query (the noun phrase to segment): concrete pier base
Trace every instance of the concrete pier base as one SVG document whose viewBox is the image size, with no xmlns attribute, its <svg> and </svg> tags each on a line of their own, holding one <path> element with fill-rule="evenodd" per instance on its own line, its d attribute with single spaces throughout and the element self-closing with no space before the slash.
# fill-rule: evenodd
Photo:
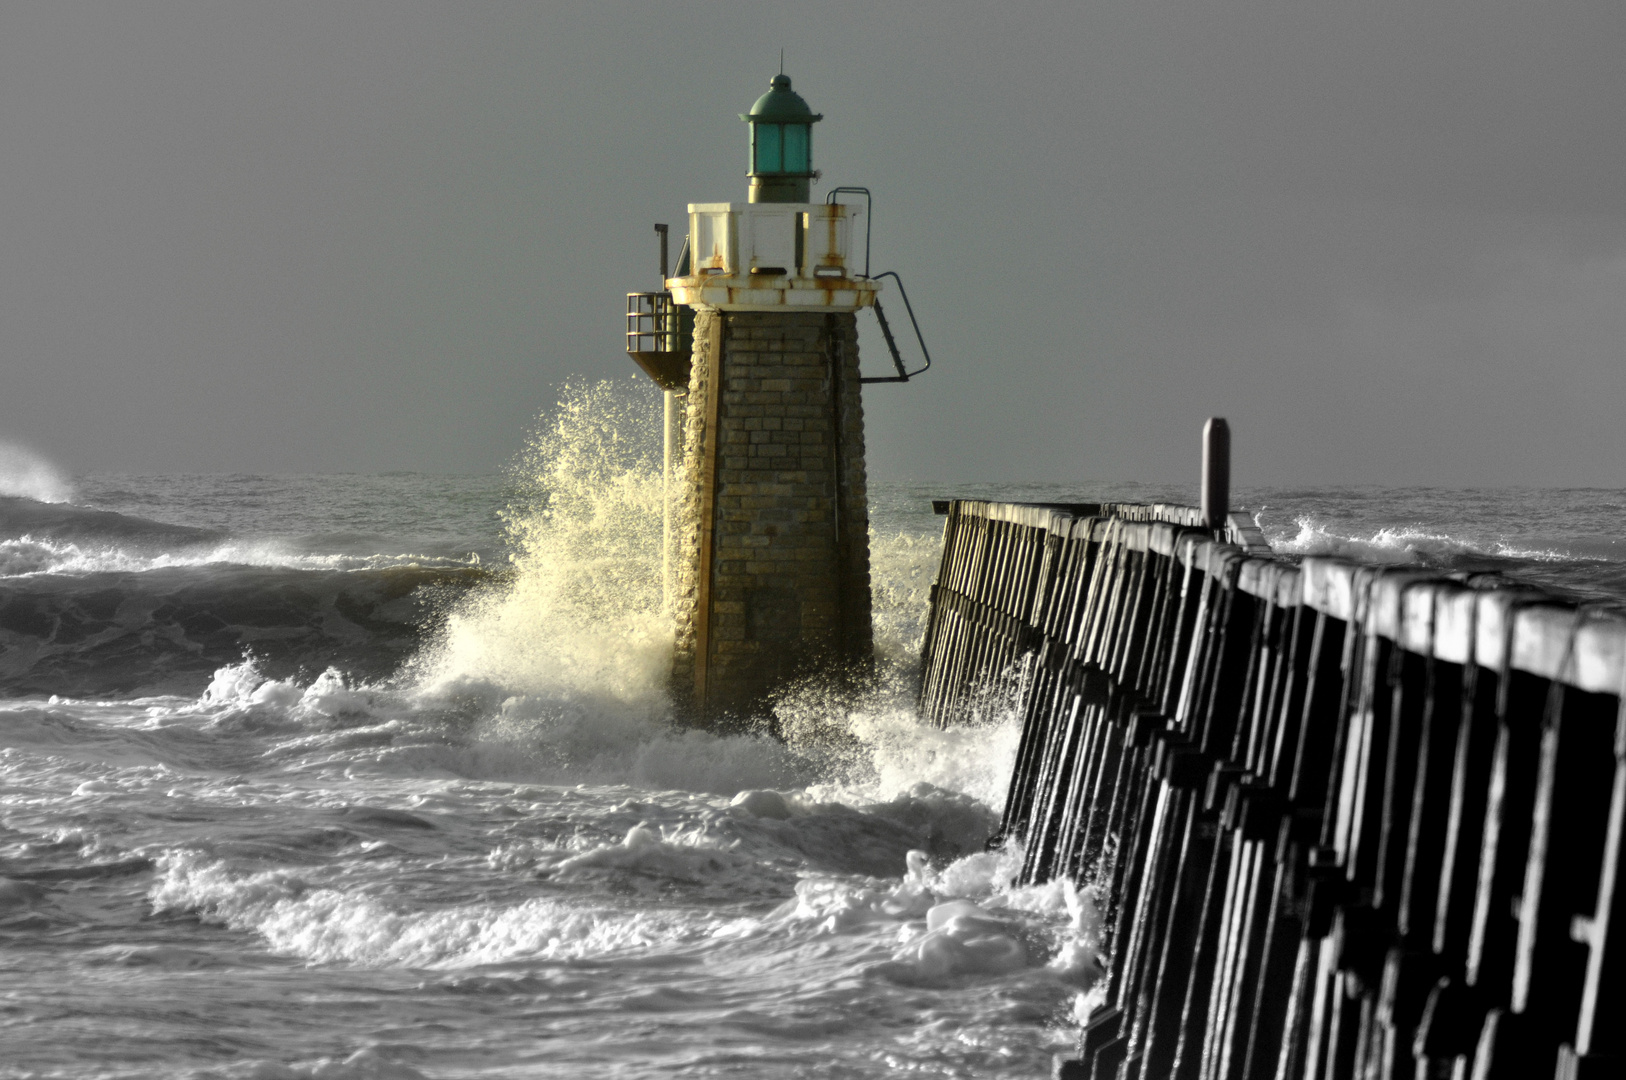
<svg viewBox="0 0 1626 1080">
<path fill-rule="evenodd" d="M 872 661 L 867 498 L 857 336 L 855 314 L 800 311 L 744 312 L 702 308 L 696 314 L 692 371 L 685 409 L 681 466 L 674 472 L 676 517 L 672 581 L 676 637 L 673 671 L 674 696 L 707 726 L 727 726 L 760 712 L 777 690 L 801 676 L 865 674 Z"/>
</svg>

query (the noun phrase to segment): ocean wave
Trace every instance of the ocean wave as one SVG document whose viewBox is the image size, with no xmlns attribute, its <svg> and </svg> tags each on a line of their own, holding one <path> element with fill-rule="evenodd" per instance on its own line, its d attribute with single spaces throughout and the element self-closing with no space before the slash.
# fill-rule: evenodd
<svg viewBox="0 0 1626 1080">
<path fill-rule="evenodd" d="M 31 498 L 0 496 L 0 578 L 56 574 L 139 573 L 164 569 L 219 566 L 251 566 L 306 570 L 373 570 L 391 567 L 460 567 L 480 565 L 478 554 L 458 557 L 412 553 L 326 553 L 297 550 L 287 540 L 238 538 L 217 530 L 175 524 L 74 505 L 45 503 Z"/>
<path fill-rule="evenodd" d="M 200 850 L 174 849 L 156 855 L 157 875 L 146 896 L 155 914 L 184 913 L 260 936 L 273 951 L 321 964 L 451 970 L 528 961 L 603 961 L 666 949 L 739 939 L 867 936 L 888 949 L 865 967 L 888 980 L 915 986 L 943 986 L 1030 973 L 1079 993 L 1087 993 L 1101 977 L 1101 922 L 1092 894 L 1063 879 L 1040 886 L 1016 886 L 1020 850 L 975 854 L 935 866 L 924 851 L 910 850 L 893 878 L 807 872 L 797 875 L 758 861 L 748 848 L 682 837 L 667 839 L 650 826 L 634 826 L 621 842 L 558 852 L 538 873 L 542 895 L 449 904 L 379 892 L 331 867 L 248 869 Z M 763 916 L 725 915 L 692 907 L 640 903 L 629 877 L 683 883 L 716 877 L 731 898 L 757 893 L 750 878 L 765 874 L 784 901 Z M 590 886 L 578 896 L 556 890 L 572 882 Z M 499 865 L 505 872 L 527 869 L 511 860 Z M 603 902 L 610 893 L 624 898 L 618 905 Z M 601 887 L 606 874 L 618 883 Z"/>
<path fill-rule="evenodd" d="M 248 566 L 319 571 L 376 570 L 397 567 L 457 568 L 481 565 L 477 556 L 460 559 L 409 553 L 391 554 L 317 554 L 293 552 L 278 542 L 235 540 L 171 551 L 147 552 L 115 546 L 99 546 L 26 535 L 0 541 L 0 579 L 38 575 L 82 575 L 104 573 L 139 573 L 163 569 L 218 566 Z"/>
<path fill-rule="evenodd" d="M 1555 548 L 1535 548 L 1505 540 L 1473 540 L 1416 526 L 1386 526 L 1361 535 L 1341 532 L 1309 516 L 1296 517 L 1293 527 L 1266 526 L 1267 538 L 1275 552 L 1293 555 L 1336 556 L 1388 564 L 1450 567 L 1483 559 L 1513 562 L 1560 562 L 1574 560 L 1576 556 Z"/>
<path fill-rule="evenodd" d="M 631 797 L 598 819 L 590 831 L 501 843 L 488 857 L 490 866 L 512 872 L 522 871 L 553 884 L 569 887 L 605 881 L 616 895 L 682 893 L 692 902 L 730 903 L 746 896 L 784 897 L 798 878 L 810 873 L 886 878 L 902 874 L 911 851 L 929 852 L 934 859 L 950 860 L 981 850 L 998 821 L 992 811 L 960 794 L 922 786 L 913 795 L 884 804 L 850 805 L 819 802 L 798 791 L 746 790 L 724 807 L 714 805 L 699 814 L 675 814 L 660 802 Z M 611 832 L 619 824 L 625 835 Z"/>
<path fill-rule="evenodd" d="M 227 537 L 219 531 L 167 523 L 109 511 L 0 492 L 0 537 L 14 538 L 29 536 L 41 541 L 88 543 L 101 547 L 120 547 L 129 551 L 158 552 L 223 541 Z"/>
<path fill-rule="evenodd" d="M 683 883 L 726 895 L 762 885 L 727 852 L 744 852 L 754 864 L 881 876 L 899 873 L 908 850 L 920 849 L 941 860 L 979 851 L 997 826 L 1020 726 L 1015 716 L 982 728 L 942 731 L 901 710 L 856 704 L 829 714 L 816 738 L 801 730 L 788 739 L 693 730 L 583 694 L 570 700 L 510 699 L 490 718 L 481 702 L 438 703 L 399 683 L 364 684 L 332 668 L 313 678 L 271 678 L 252 660 L 221 668 L 198 700 L 167 710 L 200 730 L 224 737 L 257 739 L 253 753 L 290 771 L 320 777 L 335 773 L 414 780 L 425 778 L 620 789 L 629 797 L 615 815 L 563 845 L 550 840 L 516 842 L 494 858 L 561 881 L 589 874 L 620 876 L 634 889 L 657 883 Z M 682 827 L 640 791 L 710 793 L 733 801 Z"/>
<path fill-rule="evenodd" d="M 893 668 L 911 672 L 918 663 L 926 627 L 931 586 L 936 574 L 941 551 L 941 537 L 935 533 L 924 534 L 896 531 L 882 533 L 872 530 L 869 539 L 872 591 L 873 633 L 877 663 L 883 668 Z"/>
<path fill-rule="evenodd" d="M 315 880 L 286 869 L 245 872 L 201 852 L 177 850 L 158 856 L 159 877 L 148 894 L 154 913 L 183 912 L 262 936 L 273 950 L 315 963 L 341 963 L 366 967 L 457 968 L 527 959 L 564 960 L 605 957 L 627 950 L 708 937 L 713 927 L 669 911 L 645 910 L 619 911 L 602 905 L 582 906 L 545 896 L 517 902 L 460 904 L 435 910 L 413 910 L 394 899 Z"/>
<path fill-rule="evenodd" d="M 251 652 L 268 674 L 280 678 L 335 667 L 357 678 L 385 678 L 412 654 L 449 600 L 490 576 L 478 567 L 403 565 L 341 571 L 217 564 L 206 567 L 166 567 L 135 572 L 31 575 L 0 580 L 0 692 L 99 698 L 110 694 L 197 693 L 220 668 L 241 662 Z"/>
</svg>

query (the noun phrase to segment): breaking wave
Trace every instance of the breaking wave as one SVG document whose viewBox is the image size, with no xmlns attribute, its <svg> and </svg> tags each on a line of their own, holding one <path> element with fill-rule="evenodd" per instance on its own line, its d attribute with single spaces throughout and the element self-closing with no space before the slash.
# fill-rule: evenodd
<svg viewBox="0 0 1626 1080">
<path fill-rule="evenodd" d="M 192 849 L 160 854 L 148 899 L 155 913 L 188 913 L 261 936 L 273 950 L 311 963 L 454 970 L 521 961 L 603 961 L 634 953 L 748 940 L 870 936 L 891 946 L 861 961 L 869 973 L 912 987 L 946 986 L 972 978 L 1030 973 L 1076 992 L 1087 992 L 1100 979 L 1100 920 L 1092 893 L 1062 879 L 1039 886 L 1015 886 L 1020 850 L 972 854 L 934 867 L 923 850 L 909 850 L 886 878 L 823 873 L 774 857 L 779 850 L 805 849 L 818 866 L 822 849 L 843 842 L 843 830 L 830 828 L 831 811 L 817 808 L 785 814 L 777 835 L 748 832 L 752 819 L 737 803 L 694 828 L 635 825 L 619 840 L 550 846 L 528 853 L 493 851 L 491 864 L 498 872 L 601 886 L 590 905 L 568 894 L 424 908 L 405 899 L 346 884 L 333 870 L 280 868 L 252 872 Z M 710 885 L 719 898 L 791 893 L 762 916 L 715 914 L 697 919 L 695 911 L 637 903 L 641 892 Z M 628 897 L 622 904 L 605 904 L 604 893 Z"/>
<path fill-rule="evenodd" d="M 249 873 L 235 872 L 228 864 L 191 852 L 165 855 L 160 863 L 161 877 L 149 895 L 155 912 L 192 911 L 228 926 L 261 934 L 273 950 L 317 963 L 425 968 L 474 966 L 520 959 L 575 959 L 612 955 L 618 951 L 707 936 L 707 930 L 675 913 L 606 910 L 536 897 L 513 905 L 474 904 L 417 912 L 384 898 L 332 885 L 322 886 L 286 869 Z"/>
<path fill-rule="evenodd" d="M 223 667 L 241 664 L 247 652 L 263 670 L 282 679 L 335 665 L 359 678 L 384 679 L 418 648 L 425 624 L 432 625 L 442 604 L 488 577 L 478 566 L 406 565 L 337 572 L 248 565 L 180 566 L 119 573 L 41 574 L 5 579 L 0 592 L 0 692 L 97 698 L 110 694 L 193 693 Z"/>
<path fill-rule="evenodd" d="M 412 553 L 383 554 L 316 554 L 291 551 L 278 542 L 232 540 L 213 545 L 199 545 L 190 549 L 150 552 L 121 547 L 58 541 L 26 535 L 0 541 L 0 578 L 39 575 L 84 575 L 106 573 L 139 573 L 162 569 L 222 566 L 259 567 L 317 571 L 377 570 L 395 567 L 457 568 L 479 564 L 477 558 L 461 559 Z"/>
<path fill-rule="evenodd" d="M 1476 541 L 1429 530 L 1419 526 L 1389 526 L 1364 534 L 1346 535 L 1310 516 L 1296 517 L 1293 529 L 1276 527 L 1267 530 L 1267 537 L 1276 553 L 1295 555 L 1338 556 L 1382 563 L 1448 567 L 1481 559 L 1556 562 L 1574 558 L 1569 553 L 1550 549 L 1534 549 L 1503 540 Z"/>
</svg>

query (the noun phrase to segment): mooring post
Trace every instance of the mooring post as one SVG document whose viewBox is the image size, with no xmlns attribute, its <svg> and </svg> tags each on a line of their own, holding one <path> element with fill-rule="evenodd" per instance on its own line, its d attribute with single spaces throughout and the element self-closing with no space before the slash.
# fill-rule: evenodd
<svg viewBox="0 0 1626 1080">
<path fill-rule="evenodd" d="M 1201 511 L 1205 528 L 1221 534 L 1226 530 L 1229 507 L 1230 451 L 1230 432 L 1225 418 L 1211 417 L 1204 424 L 1201 496 Z"/>
</svg>

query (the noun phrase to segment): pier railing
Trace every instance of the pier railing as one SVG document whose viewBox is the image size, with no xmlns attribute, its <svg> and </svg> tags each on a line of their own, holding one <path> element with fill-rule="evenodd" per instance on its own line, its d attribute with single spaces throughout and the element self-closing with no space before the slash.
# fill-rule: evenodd
<svg viewBox="0 0 1626 1080">
<path fill-rule="evenodd" d="M 1467 576 L 1272 556 L 1246 518 L 1232 514 L 1222 542 L 1192 508 L 1112 505 L 1040 506 L 952 502 L 923 659 L 922 708 L 940 724 L 997 701 L 1021 711 L 1023 730 L 1000 835 L 1023 848 L 1025 881 L 1068 875 L 1099 890 L 1107 961 L 1105 992 L 1062 1075 L 1107 1080 L 1304 1080 L 1626 1076 L 1626 993 L 1618 874 L 1626 831 L 1626 613 L 1562 600 L 1491 575 Z"/>
</svg>

